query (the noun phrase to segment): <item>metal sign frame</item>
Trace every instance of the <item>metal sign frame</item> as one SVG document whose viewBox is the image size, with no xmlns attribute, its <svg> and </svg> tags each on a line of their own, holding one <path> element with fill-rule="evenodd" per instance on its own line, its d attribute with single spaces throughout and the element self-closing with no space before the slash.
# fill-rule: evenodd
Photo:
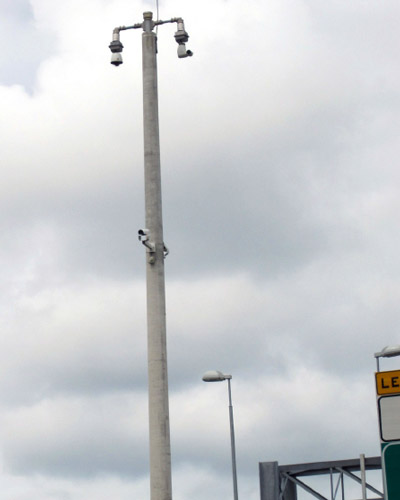
<svg viewBox="0 0 400 500">
<path fill-rule="evenodd" d="M 400 417 L 400 394 L 392 394 L 388 395 L 381 396 L 377 399 L 380 434 L 381 441 L 385 443 L 396 442 L 400 441 L 400 418 L 398 418 L 398 422 L 396 422 L 398 428 L 394 431 L 398 433 L 398 437 L 388 437 L 387 435 L 390 431 L 388 427 L 393 419 L 392 415 L 385 415 L 389 410 L 382 407 L 383 404 L 389 401 L 398 403 L 398 414 Z"/>
</svg>

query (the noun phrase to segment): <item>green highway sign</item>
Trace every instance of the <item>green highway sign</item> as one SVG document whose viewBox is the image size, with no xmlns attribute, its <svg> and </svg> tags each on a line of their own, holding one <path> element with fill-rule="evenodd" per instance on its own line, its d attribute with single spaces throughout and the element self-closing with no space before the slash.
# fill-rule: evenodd
<svg viewBox="0 0 400 500">
<path fill-rule="evenodd" d="M 386 497 L 389 500 L 395 500 L 400 499 L 400 443 L 386 443 L 382 444 L 382 453 L 384 478 Z"/>
</svg>

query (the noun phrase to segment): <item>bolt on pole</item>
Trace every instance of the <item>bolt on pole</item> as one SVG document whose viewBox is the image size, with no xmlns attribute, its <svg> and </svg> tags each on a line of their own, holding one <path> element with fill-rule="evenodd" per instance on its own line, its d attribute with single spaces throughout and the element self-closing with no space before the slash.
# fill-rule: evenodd
<svg viewBox="0 0 400 500">
<path fill-rule="evenodd" d="M 166 334 L 165 276 L 164 269 L 164 259 L 168 252 L 164 244 L 163 233 L 161 186 L 157 70 L 157 39 L 153 30 L 156 25 L 177 22 L 177 31 L 174 36 L 178 44 L 178 58 L 191 56 L 192 52 L 185 49 L 189 36 L 185 30 L 182 18 L 174 18 L 167 21 L 153 21 L 153 14 L 146 11 L 143 15 L 143 23 L 115 28 L 113 32 L 113 39 L 109 47 L 112 53 L 111 63 L 116 66 L 122 65 L 122 54 L 123 46 L 120 40 L 120 31 L 135 28 L 142 28 L 143 123 L 144 141 L 145 213 L 146 229 L 139 229 L 139 239 L 146 247 L 147 323 L 148 367 L 149 440 L 150 456 L 150 484 L 151 500 L 172 500 L 171 457 L 169 415 L 168 380 Z"/>
</svg>

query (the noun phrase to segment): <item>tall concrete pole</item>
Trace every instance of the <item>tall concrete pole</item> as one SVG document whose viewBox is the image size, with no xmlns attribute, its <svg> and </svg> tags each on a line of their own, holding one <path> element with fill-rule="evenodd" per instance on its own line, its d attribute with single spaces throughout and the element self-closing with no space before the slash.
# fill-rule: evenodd
<svg viewBox="0 0 400 500">
<path fill-rule="evenodd" d="M 164 268 L 164 249 L 162 211 L 160 159 L 157 79 L 156 38 L 151 12 L 144 12 L 142 41 L 144 142 L 145 198 L 145 215 L 146 225 L 154 250 L 146 252 L 148 348 L 149 429 L 150 435 L 150 476 L 151 500 L 172 500 L 170 435 L 169 420 L 168 385 L 166 335 L 165 279 Z"/>
<path fill-rule="evenodd" d="M 139 238 L 146 248 L 147 313 L 148 337 L 148 376 L 149 410 L 150 466 L 150 480 L 151 500 L 172 500 L 168 384 L 166 337 L 166 320 L 164 258 L 167 252 L 164 245 L 163 234 L 160 159 L 157 75 L 157 42 L 153 27 L 167 23 L 177 23 L 177 30 L 174 37 L 178 45 L 178 58 L 185 58 L 193 55 L 192 51 L 185 49 L 189 36 L 185 30 L 183 18 L 173 18 L 166 21 L 153 21 L 153 14 L 145 11 L 143 23 L 117 27 L 113 31 L 113 39 L 109 46 L 112 53 L 111 64 L 118 66 L 122 63 L 123 46 L 120 40 L 120 32 L 124 30 L 142 28 L 143 102 L 144 134 L 145 207 L 146 228 L 139 230 Z"/>
</svg>

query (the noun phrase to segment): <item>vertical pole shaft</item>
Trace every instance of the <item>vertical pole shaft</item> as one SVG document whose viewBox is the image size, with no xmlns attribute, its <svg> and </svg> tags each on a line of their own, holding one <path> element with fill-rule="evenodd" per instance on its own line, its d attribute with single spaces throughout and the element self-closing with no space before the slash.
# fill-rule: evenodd
<svg viewBox="0 0 400 500">
<path fill-rule="evenodd" d="M 229 377 L 227 380 L 228 382 L 229 406 L 230 430 L 231 443 L 232 465 L 233 484 L 234 500 L 238 500 L 237 474 L 236 460 L 235 439 L 234 425 L 233 410 L 231 392 L 231 385 Z"/>
<path fill-rule="evenodd" d="M 144 12 L 142 42 L 144 142 L 145 195 L 145 210 L 146 226 L 149 231 L 150 240 L 155 244 L 155 251 L 146 253 L 148 353 L 149 424 L 150 452 L 150 480 L 151 500 L 172 500 L 170 435 L 169 422 L 168 386 L 166 337 L 166 320 L 163 229 L 162 218 L 161 184 L 157 82 L 156 37 L 153 31 L 152 12 Z"/>
<path fill-rule="evenodd" d="M 366 500 L 367 498 L 366 479 L 366 472 L 365 455 L 361 453 L 360 458 L 360 464 L 361 480 L 362 496 L 362 500 Z"/>
<path fill-rule="evenodd" d="M 345 500 L 345 491 L 344 482 L 344 478 L 343 471 L 340 475 L 341 485 L 341 490 L 342 500 Z"/>
</svg>

